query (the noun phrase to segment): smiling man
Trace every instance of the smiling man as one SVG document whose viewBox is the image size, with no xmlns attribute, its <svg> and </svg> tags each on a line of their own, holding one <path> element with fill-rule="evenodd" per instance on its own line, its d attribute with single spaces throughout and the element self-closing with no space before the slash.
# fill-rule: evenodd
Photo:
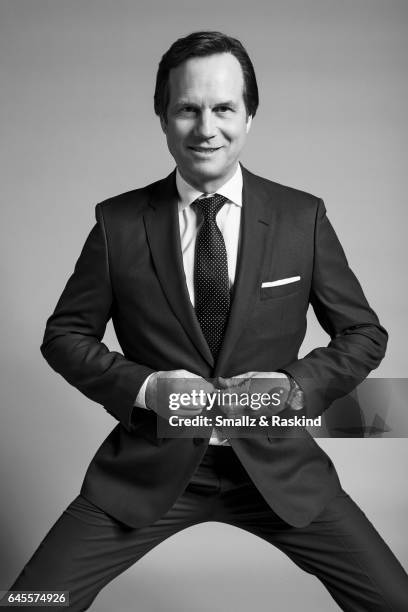
<svg viewBox="0 0 408 612">
<path fill-rule="evenodd" d="M 176 161 L 178 169 L 184 180 L 200 192 L 213 193 L 236 174 L 238 161 L 253 117 L 247 110 L 243 95 L 245 85 L 241 66 L 237 58 L 230 53 L 218 53 L 210 56 L 193 57 L 170 71 L 168 84 L 169 100 L 165 113 L 159 110 L 162 128 L 166 135 L 169 150 Z"/>
<path fill-rule="evenodd" d="M 154 103 L 176 168 L 163 180 L 109 199 L 95 206 L 96 220 L 70 278 L 47 324 L 41 351 L 51 366 L 85 395 L 101 405 L 118 421 L 91 461 L 78 495 L 66 508 L 10 588 L 14 591 L 69 591 L 70 610 L 87 610 L 101 589 L 163 540 L 187 527 L 206 521 L 223 521 L 257 535 L 286 553 L 299 567 L 318 577 L 343 611 L 406 611 L 408 581 L 406 573 L 369 521 L 343 489 L 331 460 L 310 436 L 229 436 L 227 429 L 206 427 L 198 437 L 159 437 L 157 427 L 165 408 L 159 390 L 174 398 L 245 388 L 258 395 L 270 390 L 273 378 L 283 398 L 278 413 L 319 417 L 335 399 L 349 392 L 381 363 L 388 337 L 367 301 L 327 217 L 322 199 L 255 175 L 239 162 L 259 102 L 254 68 L 241 42 L 218 32 L 196 32 L 175 42 L 159 63 Z M 328 346 L 318 347 L 300 360 L 298 353 L 306 331 L 306 315 L 310 303 L 330 339 Z M 110 350 L 102 341 L 107 322 L 111 317 L 124 354 Z M 179 413 L 187 416 L 201 415 L 203 406 L 185 405 Z"/>
</svg>

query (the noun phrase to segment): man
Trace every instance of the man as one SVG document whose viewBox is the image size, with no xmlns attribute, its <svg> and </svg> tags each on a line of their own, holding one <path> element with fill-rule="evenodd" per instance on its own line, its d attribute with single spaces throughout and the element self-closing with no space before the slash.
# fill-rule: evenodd
<svg viewBox="0 0 408 612">
<path fill-rule="evenodd" d="M 278 379 L 284 413 L 320 416 L 334 400 L 350 391 L 378 366 L 385 352 L 387 334 L 367 302 L 329 222 L 322 199 L 254 175 L 238 162 L 259 103 L 254 67 L 240 42 L 219 32 L 197 32 L 176 41 L 161 59 L 156 81 L 155 108 L 177 168 L 166 178 L 96 205 L 96 223 L 88 237 L 73 272 L 48 322 L 41 351 L 51 366 L 80 391 L 103 406 L 118 422 L 96 453 L 88 469 L 78 497 L 66 508 L 14 583 L 10 590 L 69 590 L 71 610 L 87 610 L 102 587 L 170 535 L 196 523 L 211 520 L 227 522 L 257 534 L 287 553 L 299 567 L 318 576 L 343 611 L 405 610 L 408 599 L 408 580 L 403 568 L 363 514 L 340 485 L 333 463 L 309 435 L 299 437 L 266 435 L 229 437 L 225 430 L 206 428 L 204 436 L 168 437 L 158 435 L 157 426 L 164 413 L 158 390 L 164 387 L 165 394 L 235 388 L 248 381 L 252 392 L 265 391 L 269 379 Z M 297 354 L 306 332 L 306 313 L 310 302 L 331 341 L 327 347 L 319 347 L 300 360 Z M 111 317 L 124 355 L 109 350 L 102 342 L 107 322 Z M 198 414 L 202 409 L 186 406 L 182 414 Z"/>
</svg>

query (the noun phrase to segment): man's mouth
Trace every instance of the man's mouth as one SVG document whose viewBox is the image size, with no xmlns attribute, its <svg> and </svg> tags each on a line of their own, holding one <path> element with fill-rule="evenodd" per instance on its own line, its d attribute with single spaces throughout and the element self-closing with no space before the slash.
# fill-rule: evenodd
<svg viewBox="0 0 408 612">
<path fill-rule="evenodd" d="M 193 151 L 200 154 L 206 155 L 210 155 L 214 153 L 220 149 L 222 147 L 214 147 L 194 146 L 189 146 L 188 148 Z"/>
</svg>

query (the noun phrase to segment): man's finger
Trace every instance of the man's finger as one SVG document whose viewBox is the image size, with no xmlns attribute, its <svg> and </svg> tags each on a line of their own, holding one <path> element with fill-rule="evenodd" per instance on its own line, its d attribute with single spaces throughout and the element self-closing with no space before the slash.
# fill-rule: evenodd
<svg viewBox="0 0 408 612">
<path fill-rule="evenodd" d="M 244 386 L 250 378 L 244 377 L 234 377 L 226 378 L 219 376 L 217 380 L 219 387 L 224 388 L 228 388 L 235 387 Z"/>
</svg>

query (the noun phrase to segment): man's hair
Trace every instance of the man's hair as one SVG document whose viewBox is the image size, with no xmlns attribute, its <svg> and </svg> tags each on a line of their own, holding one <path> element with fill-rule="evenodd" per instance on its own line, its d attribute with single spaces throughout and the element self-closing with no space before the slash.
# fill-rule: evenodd
<svg viewBox="0 0 408 612">
<path fill-rule="evenodd" d="M 188 35 L 175 41 L 162 57 L 158 67 L 154 97 L 154 110 L 157 115 L 166 121 L 168 104 L 170 96 L 169 87 L 169 75 L 170 71 L 189 59 L 195 57 L 203 57 L 221 53 L 231 53 L 240 63 L 243 75 L 244 83 L 243 96 L 247 114 L 254 117 L 259 103 L 258 90 L 255 72 L 251 61 L 242 43 L 237 39 L 216 31 L 198 31 Z"/>
</svg>

